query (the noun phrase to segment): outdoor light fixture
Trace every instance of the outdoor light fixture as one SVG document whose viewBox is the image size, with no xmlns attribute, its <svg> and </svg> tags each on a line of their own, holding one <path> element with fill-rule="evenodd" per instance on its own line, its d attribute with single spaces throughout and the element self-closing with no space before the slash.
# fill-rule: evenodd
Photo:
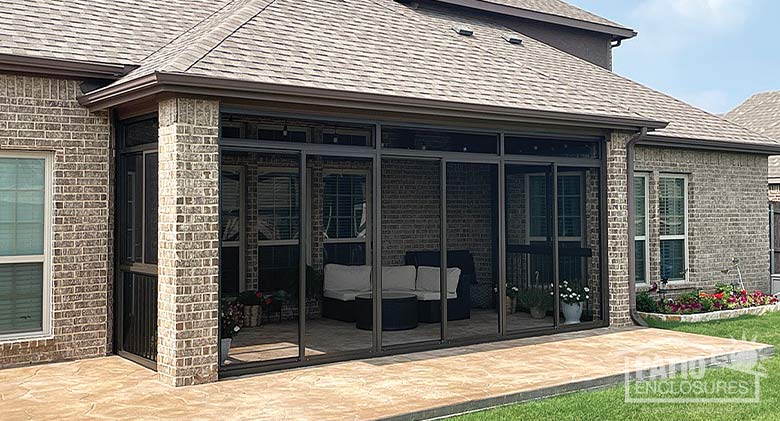
<svg viewBox="0 0 780 421">
<path fill-rule="evenodd" d="M 283 136 L 286 138 L 288 135 L 288 127 L 286 121 L 283 128 Z"/>
</svg>

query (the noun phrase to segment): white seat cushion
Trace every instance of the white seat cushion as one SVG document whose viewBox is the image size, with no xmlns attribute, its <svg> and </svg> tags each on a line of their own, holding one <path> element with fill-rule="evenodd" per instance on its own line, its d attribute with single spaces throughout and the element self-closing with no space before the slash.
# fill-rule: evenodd
<svg viewBox="0 0 780 421">
<path fill-rule="evenodd" d="M 354 266 L 349 266 L 334 264 L 329 264 L 325 266 L 324 275 L 324 290 L 339 291 L 361 291 L 365 292 L 371 290 L 371 266 L 366 265 Z"/>
<path fill-rule="evenodd" d="M 427 291 L 438 292 L 440 289 L 440 271 L 438 267 L 419 266 L 417 270 L 416 290 L 421 291 Z M 447 293 L 456 293 L 461 271 L 460 268 L 447 268 Z"/>
<path fill-rule="evenodd" d="M 434 291 L 421 291 L 417 290 L 419 291 L 414 291 L 414 293 L 417 297 L 419 301 L 433 301 L 440 300 L 440 294 L 437 290 L 435 293 Z M 457 298 L 457 294 L 453 292 L 453 293 L 447 292 L 447 299 Z"/>
<path fill-rule="evenodd" d="M 405 266 L 390 266 L 382 268 L 382 278 L 383 290 L 410 291 L 415 290 L 415 285 L 416 271 L 415 267 L 411 265 Z"/>
<path fill-rule="evenodd" d="M 354 301 L 356 296 L 361 294 L 365 294 L 367 291 L 361 291 L 339 290 L 329 290 L 325 289 L 323 293 L 324 297 L 335 299 L 343 301 Z"/>
</svg>

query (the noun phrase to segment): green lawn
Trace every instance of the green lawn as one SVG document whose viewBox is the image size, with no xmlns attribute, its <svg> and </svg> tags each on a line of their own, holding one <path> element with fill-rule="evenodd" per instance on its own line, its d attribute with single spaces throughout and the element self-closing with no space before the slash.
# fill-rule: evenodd
<svg viewBox="0 0 780 421">
<path fill-rule="evenodd" d="M 594 391 L 582 392 L 473 413 L 451 419 L 461 421 L 492 420 L 641 420 L 732 420 L 739 419 L 780 420 L 780 355 L 760 362 L 767 376 L 761 382 L 761 402 L 757 404 L 744 403 L 650 404 L 628 404 L 624 402 L 624 385 Z M 736 319 L 693 324 L 654 322 L 653 327 L 738 339 L 744 338 L 773 345 L 780 350 L 780 312 L 761 316 L 746 316 Z M 719 368 L 706 370 L 706 379 L 727 380 L 745 378 L 744 374 L 728 369 Z M 588 356 L 583 356 L 585 363 Z"/>
</svg>

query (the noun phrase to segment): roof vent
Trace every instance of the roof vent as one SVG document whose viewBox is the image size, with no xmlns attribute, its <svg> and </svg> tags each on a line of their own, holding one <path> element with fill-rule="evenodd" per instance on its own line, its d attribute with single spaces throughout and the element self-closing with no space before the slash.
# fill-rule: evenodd
<svg viewBox="0 0 780 421">
<path fill-rule="evenodd" d="M 454 26 L 452 29 L 457 33 L 461 35 L 468 36 L 472 36 L 474 31 L 470 28 L 465 26 Z"/>
<path fill-rule="evenodd" d="M 518 35 L 514 34 L 504 34 L 502 37 L 508 42 L 511 44 L 515 44 L 519 45 L 522 44 L 522 40 Z"/>
</svg>

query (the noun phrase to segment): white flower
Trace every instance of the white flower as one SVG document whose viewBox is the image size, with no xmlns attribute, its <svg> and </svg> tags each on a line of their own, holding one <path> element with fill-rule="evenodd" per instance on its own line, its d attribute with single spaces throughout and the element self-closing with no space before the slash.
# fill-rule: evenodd
<svg viewBox="0 0 780 421">
<path fill-rule="evenodd" d="M 567 287 L 566 289 L 568 292 L 572 292 L 571 288 Z"/>
<path fill-rule="evenodd" d="M 589 299 L 589 296 L 587 295 L 586 294 L 585 299 Z"/>
<path fill-rule="evenodd" d="M 589 292 L 591 290 L 587 287 L 585 287 L 583 288 L 585 292 Z"/>
<path fill-rule="evenodd" d="M 233 332 L 237 332 L 241 329 L 240 328 L 239 326 L 235 326 L 233 330 L 235 331 Z"/>
</svg>

